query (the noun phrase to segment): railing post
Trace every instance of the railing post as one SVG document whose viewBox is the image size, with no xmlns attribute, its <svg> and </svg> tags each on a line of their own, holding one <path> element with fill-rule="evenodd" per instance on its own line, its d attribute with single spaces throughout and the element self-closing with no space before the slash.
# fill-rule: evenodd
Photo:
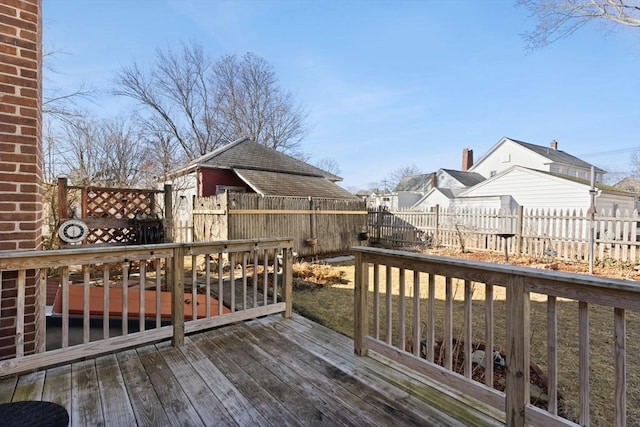
<svg viewBox="0 0 640 427">
<path fill-rule="evenodd" d="M 173 285 L 171 291 L 171 298 L 172 304 L 171 312 L 173 329 L 172 344 L 175 348 L 184 344 L 184 286 L 184 257 L 185 249 L 184 245 L 179 245 L 174 248 L 173 253 L 172 263 Z"/>
<path fill-rule="evenodd" d="M 361 356 L 367 356 L 367 350 L 364 346 L 364 338 L 367 332 L 368 322 L 367 300 L 369 276 L 369 267 L 367 262 L 363 262 L 362 257 L 362 253 L 356 251 L 355 256 L 355 287 L 354 310 L 354 352 Z"/>
<path fill-rule="evenodd" d="M 283 258 L 283 297 L 285 304 L 285 310 L 283 313 L 283 318 L 292 318 L 292 299 L 293 277 L 293 260 L 292 247 L 287 247 L 289 248 L 284 249 Z"/>
<path fill-rule="evenodd" d="M 529 292 L 525 290 L 524 276 L 518 275 L 508 275 L 507 280 L 506 294 L 507 314 L 506 336 L 507 341 L 506 362 L 506 416 L 507 426 L 514 427 L 523 427 L 525 423 L 525 408 L 530 398 L 529 390 L 530 374 L 530 343 L 529 339 L 530 317 L 529 305 L 530 307 Z"/>
</svg>

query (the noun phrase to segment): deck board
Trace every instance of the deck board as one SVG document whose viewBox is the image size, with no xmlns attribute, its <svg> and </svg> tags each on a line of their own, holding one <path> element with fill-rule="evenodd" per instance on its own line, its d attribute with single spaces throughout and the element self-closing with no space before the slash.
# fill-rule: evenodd
<svg viewBox="0 0 640 427">
<path fill-rule="evenodd" d="M 125 383 L 132 408 L 138 425 L 168 425 L 169 421 L 164 411 L 157 395 L 135 350 L 128 350 L 123 352 L 118 353 L 117 358 Z"/>
<path fill-rule="evenodd" d="M 169 345 L 169 343 L 164 343 L 164 345 L 157 346 L 168 367 L 191 403 L 204 423 L 208 425 L 210 424 L 237 425 L 225 407 L 216 396 L 217 390 L 209 388 L 192 364 L 190 364 L 186 357 L 180 350 Z"/>
<path fill-rule="evenodd" d="M 156 392 L 169 421 L 171 425 L 190 426 L 194 426 L 205 425 L 194 408 L 187 396 L 183 391 L 178 381 L 156 348 L 152 346 L 147 346 L 137 349 L 140 360 L 143 365 L 151 383 Z"/>
<path fill-rule="evenodd" d="M 71 406 L 72 394 L 71 365 L 64 365 L 57 367 L 48 369 L 46 372 L 46 376 L 41 400 L 53 402 L 68 408 Z"/>
<path fill-rule="evenodd" d="M 220 401 L 237 424 L 244 427 L 248 427 L 267 424 L 266 420 L 243 394 L 239 391 L 219 368 L 213 364 L 207 356 L 195 343 L 191 337 L 187 337 L 185 340 L 189 345 L 184 346 L 180 351 L 199 374 L 211 390 L 211 392 Z"/>
<path fill-rule="evenodd" d="M 444 409 L 434 406 L 413 390 L 433 386 L 419 376 L 373 357 L 359 357 L 353 353 L 353 341 L 297 315 L 287 321 L 276 315 L 187 336 L 183 347 L 174 348 L 167 341 L 25 375 L 0 379 L 0 400 L 50 400 L 65 406 L 70 413 L 71 425 L 147 425 L 304 426 L 345 425 L 397 426 L 440 425 L 452 426 L 469 424 L 455 418 L 455 405 Z M 474 425 L 500 425 L 485 413 L 479 412 Z"/>
<path fill-rule="evenodd" d="M 102 410 L 102 406 L 99 392 L 95 360 L 89 358 L 89 360 L 78 362 L 73 364 L 71 377 L 72 381 L 72 399 L 70 417 L 72 426 L 104 425 L 104 418 Z"/>
<path fill-rule="evenodd" d="M 134 412 L 129 399 L 127 391 L 117 359 L 115 355 L 109 355 L 96 358 L 96 369 L 101 401 L 105 420 L 105 425 L 135 425 L 136 421 Z"/>
</svg>

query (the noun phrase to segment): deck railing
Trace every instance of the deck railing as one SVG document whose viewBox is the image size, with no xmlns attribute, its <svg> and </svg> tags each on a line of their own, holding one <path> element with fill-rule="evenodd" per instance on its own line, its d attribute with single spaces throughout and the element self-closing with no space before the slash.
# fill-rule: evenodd
<svg viewBox="0 0 640 427">
<path fill-rule="evenodd" d="M 595 346 L 590 340 L 590 333 L 598 333 L 607 328 L 608 338 L 599 340 L 598 347 L 606 346 L 607 357 L 598 359 L 598 364 L 609 363 L 609 367 L 597 366 L 599 370 L 610 371 L 614 379 L 609 401 L 603 404 L 611 412 L 603 422 L 607 425 L 626 426 L 627 420 L 627 394 L 628 372 L 638 371 L 638 358 L 627 352 L 627 323 L 631 317 L 635 323 L 640 306 L 640 287 L 636 282 L 573 274 L 501 264 L 494 264 L 381 249 L 355 247 L 355 352 L 363 356 L 371 350 L 403 363 L 426 374 L 466 395 L 504 412 L 507 425 L 588 425 L 593 421 L 590 415 L 591 394 L 600 390 L 590 389 L 590 366 Z M 546 368 L 548 404 L 541 408 L 530 404 L 530 379 L 532 352 Z M 504 369 L 491 362 L 485 363 L 483 378 L 473 378 L 477 367 L 473 353 L 483 347 L 489 360 L 493 359 L 493 350 L 506 356 Z M 577 382 L 577 401 L 570 417 L 559 411 L 560 392 L 570 382 Z M 569 378 L 558 367 L 570 362 L 559 359 L 560 349 L 570 334 L 577 341 L 563 357 L 575 357 L 575 378 Z M 494 388 L 498 369 L 504 377 L 507 386 L 503 392 Z M 590 316 L 602 313 L 607 319 L 606 323 L 590 324 Z M 569 316 L 577 320 L 577 331 L 562 327 Z M 532 330 L 541 343 L 532 348 Z M 460 298 L 454 296 L 459 285 L 463 292 Z M 627 366 L 632 355 L 636 365 Z M 570 316 L 565 309 L 570 306 L 572 310 Z M 636 396 L 637 391 L 630 391 L 629 395 Z"/>
<path fill-rule="evenodd" d="M 0 361 L 0 377 L 129 348 L 170 338 L 174 345 L 182 345 L 185 334 L 270 314 L 281 313 L 286 317 L 291 317 L 292 267 L 292 241 L 288 239 L 256 239 L 182 244 L 166 244 L 135 246 L 114 246 L 100 245 L 52 251 L 30 251 L 0 254 L 0 296 L 3 283 L 16 280 L 15 355 Z M 45 297 L 48 283 L 60 283 L 51 314 L 46 313 Z M 27 346 L 24 338 L 32 323 L 36 319 L 35 345 Z M 29 296 L 27 278 L 34 273 L 40 279 L 35 281 L 37 301 L 34 305 L 34 294 Z"/>
</svg>

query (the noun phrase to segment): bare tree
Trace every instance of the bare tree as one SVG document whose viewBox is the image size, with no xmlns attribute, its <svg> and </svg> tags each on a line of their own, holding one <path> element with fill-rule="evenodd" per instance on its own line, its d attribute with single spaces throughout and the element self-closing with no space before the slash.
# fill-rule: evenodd
<svg viewBox="0 0 640 427">
<path fill-rule="evenodd" d="M 163 128 L 175 139 L 189 160 L 207 153 L 229 141 L 226 129 L 219 127 L 226 124 L 220 118 L 220 113 L 214 100 L 215 92 L 211 84 L 212 64 L 203 52 L 202 47 L 196 44 L 183 44 L 181 52 L 156 50 L 155 62 L 149 71 L 144 71 L 135 63 L 131 66 L 125 67 L 118 73 L 115 80 L 118 87 L 116 94 L 129 97 L 137 101 L 150 112 L 150 120 L 160 121 L 164 124 Z"/>
<path fill-rule="evenodd" d="M 590 21 L 599 21 L 605 23 L 634 27 L 640 27 L 640 4 L 634 0 L 517 0 L 517 4 L 526 8 L 539 22 L 534 30 L 529 32 L 524 35 L 529 49 L 533 49 L 545 46 L 570 35 Z"/>
<path fill-rule="evenodd" d="M 314 166 L 325 171 L 335 175 L 339 175 L 341 173 L 341 169 L 338 163 L 335 159 L 331 158 L 322 158 L 312 163 Z"/>
<path fill-rule="evenodd" d="M 235 55 L 224 56 L 215 65 L 214 81 L 217 88 L 217 102 L 234 135 L 234 138 L 245 136 L 257 142 L 278 150 L 295 155 L 299 150 L 300 141 L 306 133 L 305 124 L 307 114 L 302 106 L 295 103 L 292 94 L 285 91 L 279 86 L 278 79 L 271 65 L 263 58 L 252 53 L 248 53 L 239 58 Z"/>
<path fill-rule="evenodd" d="M 389 173 L 383 182 L 385 189 L 394 189 L 403 178 L 409 176 L 421 174 L 420 169 L 414 164 L 410 164 L 398 168 Z"/>
<path fill-rule="evenodd" d="M 144 119 L 149 123 L 154 123 L 154 129 L 166 131 L 180 147 L 187 161 L 205 154 L 239 137 L 246 136 L 258 142 L 282 151 L 295 152 L 304 133 L 304 121 L 306 117 L 302 108 L 294 104 L 292 96 L 279 87 L 277 77 L 269 64 L 259 56 L 249 53 L 240 58 L 233 55 L 226 56 L 213 63 L 197 43 L 183 44 L 180 52 L 156 50 L 155 61 L 150 70 L 143 70 L 135 63 L 131 66 L 123 68 L 116 76 L 117 94 L 129 97 L 139 102 L 148 114 Z"/>
<path fill-rule="evenodd" d="M 63 156 L 69 177 L 74 185 L 86 186 L 90 185 L 101 186 L 135 186 L 140 184 L 146 169 L 152 168 L 144 144 L 140 143 L 140 133 L 138 128 L 133 124 L 121 118 L 115 119 L 105 119 L 99 122 L 86 119 L 80 120 L 67 124 L 64 128 L 65 139 L 67 144 Z"/>
</svg>

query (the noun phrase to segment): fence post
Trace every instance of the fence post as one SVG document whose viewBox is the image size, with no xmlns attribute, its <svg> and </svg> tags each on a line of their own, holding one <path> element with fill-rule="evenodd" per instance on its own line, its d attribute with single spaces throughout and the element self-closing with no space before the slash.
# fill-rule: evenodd
<svg viewBox="0 0 640 427">
<path fill-rule="evenodd" d="M 354 352 L 358 355 L 363 356 L 367 356 L 367 349 L 364 345 L 364 338 L 366 334 L 368 326 L 367 297 L 369 286 L 368 284 L 369 280 L 369 268 L 368 263 L 362 261 L 362 252 L 355 252 L 355 287 L 354 310 Z"/>
<path fill-rule="evenodd" d="M 165 217 L 164 226 L 164 242 L 174 242 L 173 229 L 173 198 L 172 185 L 168 184 L 164 184 L 164 213 Z"/>
<path fill-rule="evenodd" d="M 377 243 L 380 243 L 381 237 L 381 230 L 383 219 L 383 211 L 382 206 L 378 206 L 376 213 L 376 239 Z"/>
<path fill-rule="evenodd" d="M 519 205 L 517 209 L 516 228 L 516 255 L 522 255 L 523 237 L 523 206 Z"/>
<path fill-rule="evenodd" d="M 439 204 L 435 204 L 435 225 L 434 229 L 433 246 L 436 247 L 438 246 L 439 238 L 439 214 L 440 208 Z"/>
<path fill-rule="evenodd" d="M 292 299 L 293 277 L 293 266 L 292 241 L 290 246 L 284 249 L 283 258 L 283 297 L 285 304 L 285 310 L 283 313 L 283 317 L 288 319 L 292 317 Z"/>
<path fill-rule="evenodd" d="M 58 198 L 58 219 L 60 223 L 64 219 L 68 218 L 68 211 L 67 188 L 67 179 L 63 177 L 59 177 L 57 186 Z"/>
<path fill-rule="evenodd" d="M 529 390 L 530 376 L 530 352 L 529 329 L 530 325 L 529 292 L 525 290 L 524 276 L 509 274 L 507 278 L 507 293 L 506 297 L 507 313 L 506 337 L 507 341 L 506 362 L 506 419 L 508 427 L 525 427 L 525 408 L 530 398 Z"/>
<path fill-rule="evenodd" d="M 171 312 L 173 329 L 172 344 L 175 348 L 184 344 L 184 267 L 184 261 L 185 247 L 181 244 L 173 249 L 172 267 L 173 277 L 173 285 L 171 291 Z"/>
</svg>

